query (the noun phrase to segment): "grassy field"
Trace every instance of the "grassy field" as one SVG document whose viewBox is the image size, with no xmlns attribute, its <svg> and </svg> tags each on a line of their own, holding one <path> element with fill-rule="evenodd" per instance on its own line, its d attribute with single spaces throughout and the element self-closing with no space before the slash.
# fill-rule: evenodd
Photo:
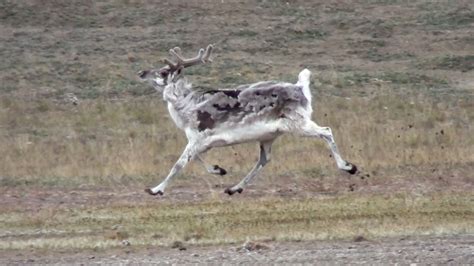
<svg viewBox="0 0 474 266">
<path fill-rule="evenodd" d="M 0 220 L 0 249 L 103 248 L 121 245 L 124 238 L 137 245 L 171 245 L 176 241 L 198 244 L 217 244 L 243 241 L 247 238 L 280 240 L 343 239 L 357 236 L 380 237 L 399 235 L 447 234 L 473 233 L 474 143 L 474 5 L 468 1 L 253 1 L 138 1 L 33 1 L 19 0 L 0 3 L 0 149 L 0 185 L 3 193 Z M 229 200 L 221 195 L 225 186 L 235 183 L 250 170 L 258 155 L 258 145 L 250 144 L 209 151 L 206 160 L 228 169 L 229 175 L 221 178 L 209 177 L 199 164 L 191 164 L 168 189 L 171 198 L 150 200 L 137 199 L 103 206 L 102 196 L 112 193 L 117 201 L 121 191 L 139 191 L 145 186 L 157 184 L 167 173 L 186 143 L 183 133 L 175 128 L 159 95 L 134 77 L 139 70 L 157 67 L 169 48 L 179 46 L 189 54 L 210 43 L 216 44 L 213 64 L 190 69 L 185 73 L 196 85 L 226 88 L 240 84 L 269 79 L 295 81 L 299 71 L 306 66 L 313 72 L 314 117 L 318 124 L 331 127 L 343 156 L 360 167 L 362 174 L 352 178 L 337 170 L 324 141 L 285 136 L 274 144 L 273 160 L 244 195 Z M 81 192 L 91 196 L 80 203 L 69 197 L 62 206 L 41 203 L 44 191 L 47 199 L 61 200 L 57 195 Z M 73 94 L 80 100 L 76 106 L 70 100 Z"/>
<path fill-rule="evenodd" d="M 338 198 L 293 200 L 289 201 L 279 198 L 270 198 L 255 200 L 215 200 L 196 203 L 174 203 L 107 206 L 100 206 L 77 208 L 44 209 L 34 214 L 18 212 L 5 212 L 0 215 L 2 238 L 7 240 L 0 241 L 0 249 L 37 249 L 41 250 L 60 249 L 64 250 L 85 249 L 103 250 L 107 248 L 124 246 L 124 239 L 134 246 L 157 246 L 237 244 L 247 240 L 260 241 L 295 241 L 352 239 L 359 237 L 370 239 L 416 235 L 442 235 L 471 233 L 474 225 L 473 197 L 468 195 L 439 195 L 423 197 L 416 197 L 401 194 L 389 197 L 375 196 L 343 196 Z"/>
</svg>

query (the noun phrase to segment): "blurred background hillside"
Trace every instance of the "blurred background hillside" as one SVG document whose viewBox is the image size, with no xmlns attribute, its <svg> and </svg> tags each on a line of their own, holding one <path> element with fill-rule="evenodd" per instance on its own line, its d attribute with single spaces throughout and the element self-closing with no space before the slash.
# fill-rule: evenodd
<svg viewBox="0 0 474 266">
<path fill-rule="evenodd" d="M 273 161 L 255 185 L 286 181 L 308 180 L 316 191 L 362 190 L 390 183 L 420 190 L 472 188 L 474 164 L 474 4 L 470 1 L 227 1 L 145 1 L 133 0 L 111 1 L 17 1 L 0 2 L 0 79 L 0 179 L 2 186 L 28 185 L 69 187 L 116 184 L 141 186 L 157 182 L 167 173 L 186 143 L 183 133 L 175 128 L 159 95 L 135 77 L 137 71 L 161 66 L 160 61 L 171 47 L 180 46 L 187 55 L 210 43 L 215 44 L 214 63 L 187 70 L 186 75 L 196 85 L 226 88 L 236 85 L 264 80 L 295 81 L 299 71 L 305 67 L 311 69 L 315 111 L 314 118 L 321 125 L 332 128 L 343 155 L 361 167 L 362 175 L 350 182 L 345 174 L 338 171 L 323 141 L 285 137 L 276 142 Z M 248 171 L 258 155 L 255 143 L 210 151 L 207 160 L 230 170 L 230 176 L 220 180 L 227 183 L 235 182 Z M 192 164 L 181 176 L 182 181 L 200 176 L 209 182 L 222 182 L 208 176 L 199 165 Z M 78 98 L 77 106 L 70 100 Z"/>
</svg>

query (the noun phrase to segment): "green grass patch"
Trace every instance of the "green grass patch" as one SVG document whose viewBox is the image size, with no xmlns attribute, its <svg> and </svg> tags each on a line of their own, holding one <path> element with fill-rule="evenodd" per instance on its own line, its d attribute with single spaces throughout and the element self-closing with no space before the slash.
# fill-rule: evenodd
<svg viewBox="0 0 474 266">
<path fill-rule="evenodd" d="M 461 28 L 468 27 L 474 23 L 474 11 L 467 6 L 454 9 L 434 9 L 419 18 L 418 22 L 423 24 L 426 26 L 435 27 L 439 29 L 456 29 Z M 445 7 L 439 7 L 442 8 L 447 8 Z"/>
<path fill-rule="evenodd" d="M 447 56 L 438 57 L 428 60 L 420 64 L 421 67 L 431 69 L 435 69 L 450 70 L 466 72 L 474 70 L 474 55 L 457 56 L 455 55 L 445 55 Z"/>
<path fill-rule="evenodd" d="M 245 29 L 243 29 L 238 31 L 232 34 L 239 37 L 254 37 L 258 35 L 258 32 L 256 32 L 251 30 Z"/>
<path fill-rule="evenodd" d="M 332 78 L 321 77 L 321 82 L 324 84 L 331 84 L 338 88 L 344 88 L 364 85 L 370 83 L 385 82 L 390 84 L 385 86 L 391 89 L 395 89 L 401 86 L 412 88 L 440 88 L 449 86 L 449 82 L 445 79 L 424 74 L 404 72 L 388 71 L 375 73 L 353 72 L 344 72 L 339 74 Z"/>
<path fill-rule="evenodd" d="M 321 30 L 315 29 L 303 29 L 305 30 L 297 29 L 288 29 L 287 31 L 287 35 L 300 39 L 322 39 L 328 36 L 329 34 L 330 33 Z"/>
<path fill-rule="evenodd" d="M 288 241 L 323 240 L 332 239 L 349 239 L 359 235 L 371 238 L 411 235 L 473 233 L 474 224 L 473 195 L 443 195 L 415 196 L 399 194 L 390 197 L 376 196 L 345 196 L 337 198 L 292 200 L 276 199 L 248 200 L 217 200 L 193 203 L 173 203 L 135 204 L 105 207 L 100 206 L 60 209 L 43 209 L 36 213 L 20 211 L 7 211 L 0 214 L 0 249 L 48 249 L 52 248 L 73 249 L 99 249 L 120 246 L 123 239 L 128 239 L 132 245 L 170 246 L 175 241 L 184 241 L 187 245 L 200 244 L 215 244 L 243 242 L 248 239 L 263 240 Z"/>
</svg>

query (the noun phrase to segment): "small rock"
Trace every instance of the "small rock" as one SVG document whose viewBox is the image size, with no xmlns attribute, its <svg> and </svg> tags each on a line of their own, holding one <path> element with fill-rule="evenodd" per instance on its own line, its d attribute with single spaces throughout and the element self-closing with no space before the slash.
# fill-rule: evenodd
<svg viewBox="0 0 474 266">
<path fill-rule="evenodd" d="M 135 62 L 138 60 L 132 55 L 128 55 L 127 57 L 130 63 L 131 62 Z"/>
<path fill-rule="evenodd" d="M 368 240 L 364 237 L 360 235 L 358 236 L 357 236 L 352 240 L 355 242 L 361 242 L 366 241 Z"/>
<path fill-rule="evenodd" d="M 155 235 L 154 233 L 151 237 L 154 239 L 159 239 L 165 237 L 163 235 L 155 233 Z"/>
<path fill-rule="evenodd" d="M 171 246 L 171 248 L 173 248 L 181 250 L 186 250 L 185 246 L 184 246 L 183 242 L 179 241 L 174 241 Z"/>
<path fill-rule="evenodd" d="M 270 249 L 270 246 L 267 245 L 262 243 L 251 241 L 247 240 L 240 249 L 241 250 L 248 251 L 265 250 Z"/>
<path fill-rule="evenodd" d="M 65 96 L 65 101 L 74 104 L 72 105 L 77 105 L 79 104 L 79 100 L 77 96 L 72 93 L 67 93 Z"/>
<path fill-rule="evenodd" d="M 349 191 L 351 191 L 351 192 L 355 190 L 355 186 L 357 185 L 354 184 L 350 184 L 349 187 Z"/>
<path fill-rule="evenodd" d="M 119 229 L 120 225 L 118 224 L 114 225 L 110 228 L 113 230 L 115 230 Z"/>
</svg>

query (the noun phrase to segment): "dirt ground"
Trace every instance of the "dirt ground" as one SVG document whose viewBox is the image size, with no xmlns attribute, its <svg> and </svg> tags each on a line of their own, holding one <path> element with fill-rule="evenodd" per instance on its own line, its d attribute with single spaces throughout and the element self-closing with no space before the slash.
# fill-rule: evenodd
<svg viewBox="0 0 474 266">
<path fill-rule="evenodd" d="M 426 237 L 411 237 L 376 240 L 355 239 L 351 241 L 331 241 L 280 243 L 249 243 L 243 246 L 231 245 L 217 246 L 177 248 L 156 248 L 136 249 L 132 247 L 102 252 L 88 251 L 83 251 L 76 253 L 47 254 L 24 251 L 20 252 L 1 252 L 0 264 L 21 264 L 25 263 L 46 264 L 58 263 L 93 264 L 125 264 L 148 263 L 171 264 L 194 263 L 219 263 L 242 264 L 254 263 L 291 264 L 308 263 L 367 264 L 394 263 L 407 264 L 412 263 L 465 265 L 474 263 L 474 235 L 458 235 L 460 236 Z"/>
<path fill-rule="evenodd" d="M 30 212 L 34 212 L 50 208 L 79 208 L 85 206 L 118 206 L 134 204 L 138 205 L 159 203 L 197 203 L 212 200 L 231 200 L 277 198 L 282 198 L 290 200 L 309 198 L 313 199 L 342 196 L 347 194 L 364 195 L 392 195 L 398 193 L 404 193 L 412 195 L 427 195 L 441 193 L 469 193 L 474 191 L 474 180 L 468 176 L 474 166 L 466 166 L 456 172 L 441 168 L 425 176 L 416 174 L 415 169 L 413 176 L 393 176 L 389 178 L 371 175 L 362 170 L 354 176 L 347 174 L 340 177 L 330 177 L 320 180 L 314 180 L 314 178 L 296 178 L 291 176 L 279 178 L 273 184 L 265 175 L 246 187 L 242 194 L 237 194 L 230 197 L 224 193 L 225 188 L 235 183 L 238 178 L 220 177 L 205 175 L 193 178 L 178 178 L 163 196 L 153 197 L 144 192 L 145 188 L 135 184 L 129 185 L 117 184 L 111 187 L 97 186 L 61 187 L 41 187 L 34 186 L 0 187 L 0 211 L 19 210 Z"/>
</svg>

